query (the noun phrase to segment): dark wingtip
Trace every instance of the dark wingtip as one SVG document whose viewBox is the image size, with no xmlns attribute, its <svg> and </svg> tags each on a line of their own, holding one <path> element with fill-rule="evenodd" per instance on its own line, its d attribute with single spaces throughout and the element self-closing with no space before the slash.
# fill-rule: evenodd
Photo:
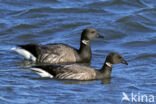
<svg viewBox="0 0 156 104">
<path fill-rule="evenodd" d="M 26 46 L 27 45 L 20 44 L 16 44 L 16 46 L 22 48 Z"/>
<path fill-rule="evenodd" d="M 18 47 L 22 47 L 22 45 L 15 45 Z"/>
</svg>

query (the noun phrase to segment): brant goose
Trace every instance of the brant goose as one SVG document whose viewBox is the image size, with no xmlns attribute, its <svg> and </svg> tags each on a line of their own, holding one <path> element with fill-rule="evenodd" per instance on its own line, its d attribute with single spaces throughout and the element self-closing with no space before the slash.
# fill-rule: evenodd
<svg viewBox="0 0 156 104">
<path fill-rule="evenodd" d="M 83 62 L 87 63 L 90 62 L 92 55 L 90 45 L 90 40 L 92 40 L 94 38 L 104 38 L 103 36 L 99 35 L 97 31 L 95 29 L 91 28 L 86 28 L 88 29 L 84 29 L 81 35 L 81 39 L 80 46 L 79 50 L 76 49 L 72 47 L 65 44 L 59 43 L 49 44 L 43 45 L 37 44 L 33 44 L 19 45 L 17 46 L 21 48 L 12 48 L 12 50 L 13 50 L 19 54 L 23 56 L 27 59 L 37 62 L 42 63 L 56 64 L 60 63 L 75 62 Z"/>
<path fill-rule="evenodd" d="M 116 53 L 112 52 L 114 53 L 110 53 L 107 57 L 105 62 L 103 66 L 100 70 L 93 69 L 93 68 L 77 64 L 60 65 L 46 65 L 34 66 L 34 67 L 30 69 L 36 72 L 36 73 L 42 77 L 46 77 L 62 79 L 68 79 L 85 80 L 90 80 L 99 79 L 110 78 L 111 76 L 112 68 L 114 63 L 115 64 L 122 63 L 128 65 L 128 63 L 124 60 L 120 54 Z"/>
</svg>

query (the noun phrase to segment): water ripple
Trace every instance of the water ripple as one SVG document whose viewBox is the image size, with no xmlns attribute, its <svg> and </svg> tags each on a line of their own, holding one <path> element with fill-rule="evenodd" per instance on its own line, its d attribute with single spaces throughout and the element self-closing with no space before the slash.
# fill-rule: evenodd
<svg viewBox="0 0 156 104">
<path fill-rule="evenodd" d="M 71 0 L 34 0 L 30 1 L 26 0 L 21 1 L 17 0 L 12 1 L 8 0 L 1 0 L 0 5 L 0 9 L 1 13 L 0 18 L 0 81 L 1 84 L 0 89 L 1 98 L 0 96 L 0 102 L 6 104 L 35 104 L 64 103 L 72 103 L 76 104 L 83 103 L 98 103 L 96 104 L 106 103 L 110 104 L 121 103 L 122 92 L 132 93 L 132 91 L 146 93 L 155 94 L 155 85 L 156 73 L 155 69 L 156 61 L 155 47 L 156 41 L 156 0 L 99 0 L 95 1 L 91 0 L 84 0 L 86 1 L 78 0 L 77 1 Z M 93 54 L 91 66 L 98 69 L 101 67 L 108 53 L 115 51 L 122 54 L 122 55 L 129 64 L 128 66 L 122 65 L 123 64 L 114 65 L 112 72 L 112 77 L 110 80 L 82 81 L 65 81 L 53 79 L 48 79 L 41 78 L 30 70 L 27 68 L 35 64 L 25 59 L 10 50 L 13 47 L 17 44 L 38 43 L 44 44 L 49 43 L 63 43 L 68 44 L 76 48 L 79 48 L 80 35 L 83 29 L 89 27 L 96 28 L 99 33 L 105 37 L 105 39 L 96 39 L 92 40 L 92 52 Z"/>
</svg>

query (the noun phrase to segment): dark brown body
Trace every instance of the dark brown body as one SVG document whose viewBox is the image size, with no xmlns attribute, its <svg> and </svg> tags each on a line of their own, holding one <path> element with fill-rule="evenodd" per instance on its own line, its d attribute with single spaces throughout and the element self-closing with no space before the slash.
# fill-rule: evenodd
<svg viewBox="0 0 156 104">
<path fill-rule="evenodd" d="M 86 66 L 78 64 L 59 65 L 45 65 L 35 66 L 31 69 L 34 71 L 38 74 L 42 76 L 43 77 L 49 77 L 49 75 L 52 79 L 52 77 L 60 79 L 68 79 L 85 80 L 90 80 L 99 79 L 110 78 L 111 76 L 112 68 L 113 64 L 116 64 L 121 63 L 129 65 L 128 64 L 118 53 L 110 53 L 107 57 L 105 62 L 103 66 L 100 70 L 97 70 L 93 68 Z"/>
<path fill-rule="evenodd" d="M 31 57 L 30 58 L 33 57 L 33 61 L 35 61 L 41 63 L 55 64 L 62 63 L 71 63 L 75 62 L 88 63 L 91 61 L 92 56 L 90 44 L 90 40 L 92 40 L 94 38 L 104 38 L 98 34 L 96 30 L 92 28 L 87 28 L 89 29 L 84 29 L 81 35 L 80 46 L 80 48 L 78 49 L 76 49 L 68 45 L 60 43 L 48 44 L 44 45 L 38 44 L 34 44 L 18 45 L 19 47 L 23 49 L 22 51 L 26 53 L 30 53 Z M 25 54 L 21 54 L 22 53 L 21 50 L 18 50 L 14 49 L 16 52 L 22 55 L 25 56 Z M 29 55 L 28 57 L 27 55 L 26 59 L 29 59 Z M 27 52 L 24 51 L 26 50 Z"/>
</svg>

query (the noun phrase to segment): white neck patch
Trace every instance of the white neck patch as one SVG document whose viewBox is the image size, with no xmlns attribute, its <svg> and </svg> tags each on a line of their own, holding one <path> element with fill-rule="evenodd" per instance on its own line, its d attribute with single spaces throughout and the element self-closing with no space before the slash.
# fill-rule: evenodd
<svg viewBox="0 0 156 104">
<path fill-rule="evenodd" d="M 82 43 L 86 45 L 90 42 L 87 40 L 82 40 Z"/>
<path fill-rule="evenodd" d="M 110 67 L 111 67 L 113 66 L 114 65 L 108 62 L 106 62 L 106 65 Z"/>
</svg>

